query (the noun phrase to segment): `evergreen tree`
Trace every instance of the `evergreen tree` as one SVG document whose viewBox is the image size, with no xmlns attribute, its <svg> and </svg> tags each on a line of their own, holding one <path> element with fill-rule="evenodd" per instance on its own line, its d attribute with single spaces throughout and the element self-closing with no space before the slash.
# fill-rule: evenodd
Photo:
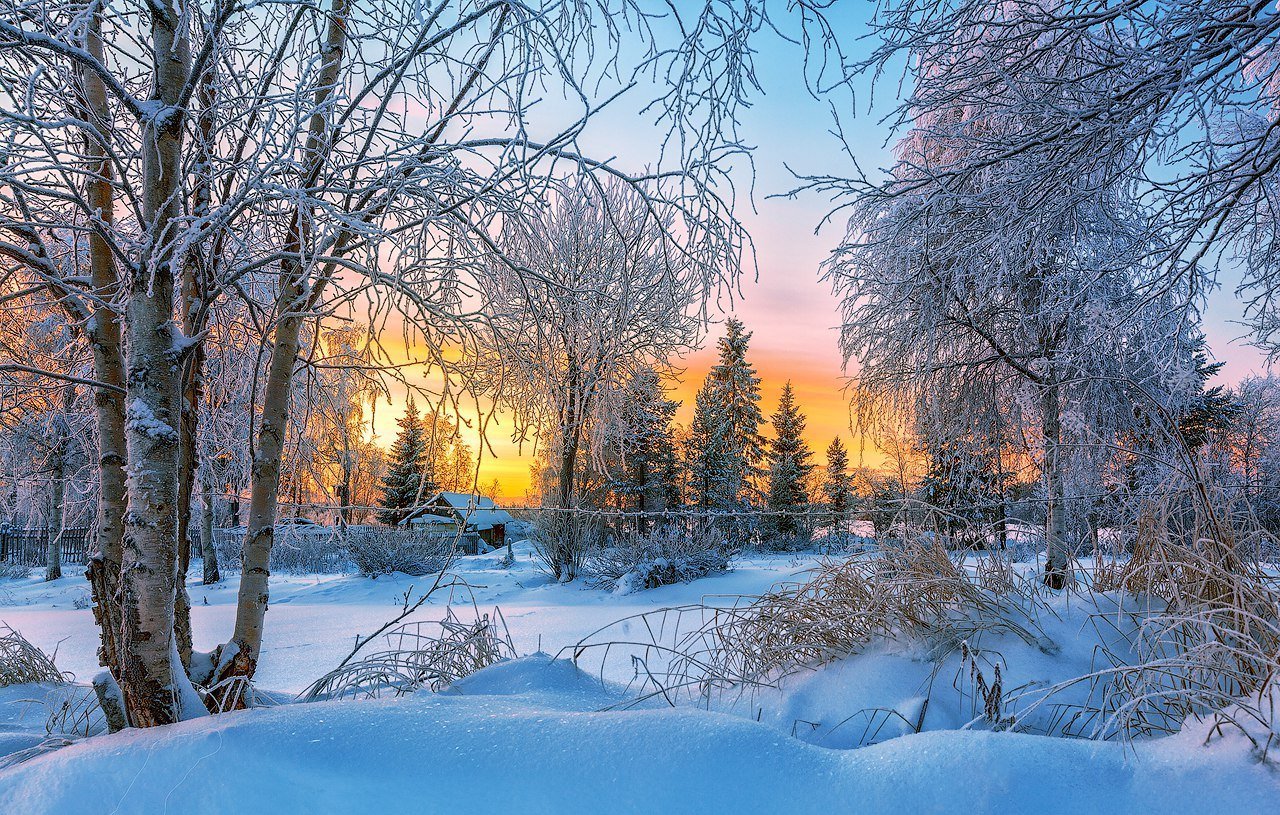
<svg viewBox="0 0 1280 815">
<path fill-rule="evenodd" d="M 385 509 L 377 514 L 378 520 L 387 525 L 395 525 L 408 516 L 410 510 L 432 496 L 437 487 L 427 475 L 428 461 L 428 442 L 422 421 L 411 396 L 404 415 L 398 422 L 399 432 L 390 452 L 390 468 L 382 483 L 383 496 L 379 504 Z"/>
<path fill-rule="evenodd" d="M 823 490 L 830 516 L 837 529 L 843 529 L 851 509 L 852 497 L 852 476 L 848 468 L 848 454 L 839 437 L 835 437 L 825 453 L 827 460 Z"/>
<path fill-rule="evenodd" d="M 929 467 L 920 485 L 921 498 L 925 503 L 939 511 L 939 527 L 950 534 L 960 531 L 975 544 L 983 538 L 982 527 L 994 524 L 999 520 L 1003 510 L 1003 484 L 996 460 L 997 453 L 983 440 L 966 437 L 931 440 L 929 444 Z"/>
<path fill-rule="evenodd" d="M 735 503 L 738 491 L 737 482 L 730 475 L 737 461 L 731 454 L 726 432 L 728 426 L 721 412 L 714 383 L 709 377 L 696 395 L 694 416 L 685 443 L 685 453 L 690 501 L 699 508 L 726 508 Z"/>
<path fill-rule="evenodd" d="M 764 420 L 760 407 L 760 380 L 754 368 L 746 359 L 751 335 L 737 318 L 730 318 L 726 324 L 726 335 L 718 341 L 719 359 L 708 374 L 695 402 L 695 418 L 686 447 L 686 460 L 690 469 L 690 487 L 694 501 L 698 506 L 726 509 L 752 503 L 757 496 L 760 467 L 765 458 L 765 441 L 759 431 Z"/>
<path fill-rule="evenodd" d="M 803 437 L 806 420 L 796 404 L 792 386 L 789 380 L 783 387 L 777 411 L 771 417 L 775 438 L 770 446 L 767 504 L 770 510 L 789 514 L 774 516 L 772 526 L 781 535 L 794 535 L 801 529 L 794 513 L 807 508 L 809 501 L 806 483 L 813 466 L 809 461 L 811 453 Z"/>
<path fill-rule="evenodd" d="M 1191 343 L 1194 381 L 1191 397 L 1176 418 L 1178 429 L 1187 445 L 1193 449 L 1201 448 L 1214 432 L 1226 430 L 1241 413 L 1241 406 L 1221 385 L 1208 387 L 1208 381 L 1219 372 L 1224 362 L 1210 362 L 1205 337 L 1199 334 Z"/>
<path fill-rule="evenodd" d="M 619 422 L 617 446 L 620 460 L 615 463 L 610 485 L 621 507 L 645 513 L 661 512 L 673 508 L 679 496 L 674 437 L 671 424 L 679 404 L 668 398 L 660 374 L 651 368 L 644 368 L 632 375 L 626 387 L 625 414 Z"/>
</svg>

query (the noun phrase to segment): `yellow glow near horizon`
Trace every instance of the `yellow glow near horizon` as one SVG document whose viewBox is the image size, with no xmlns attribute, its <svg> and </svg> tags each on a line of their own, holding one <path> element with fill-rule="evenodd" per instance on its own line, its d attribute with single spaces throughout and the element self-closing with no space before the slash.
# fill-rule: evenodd
<svg viewBox="0 0 1280 815">
<path fill-rule="evenodd" d="M 792 381 L 799 404 L 807 419 L 806 436 L 814 455 L 813 462 L 820 466 L 825 463 L 825 450 L 835 436 L 839 436 L 849 449 L 852 466 L 879 466 L 884 457 L 869 444 L 864 447 L 850 432 L 849 412 L 838 368 L 828 359 L 796 356 L 766 348 L 756 348 L 760 339 L 754 339 L 749 358 L 762 381 L 762 410 L 766 418 L 765 436 L 769 436 L 768 418 L 776 407 L 781 389 L 787 380 Z M 480 463 L 478 483 L 483 486 L 497 479 L 501 486 L 501 496 L 508 501 L 526 499 L 530 484 L 530 467 L 534 460 L 532 443 L 526 442 L 522 447 L 511 439 L 514 425 L 510 414 L 495 413 L 489 417 L 484 435 L 485 443 Z M 686 426 L 692 416 L 695 395 L 716 358 L 714 341 L 682 362 L 683 373 L 670 396 L 682 403 L 675 420 Z M 403 386 L 394 386 L 390 404 L 384 399 L 376 406 L 372 428 L 374 440 L 384 447 L 389 446 L 396 436 L 398 419 L 404 414 L 408 390 Z M 472 451 L 481 451 L 480 421 L 473 412 L 464 416 L 472 425 L 461 430 Z M 410 377 L 418 384 L 427 384 L 427 377 Z"/>
</svg>

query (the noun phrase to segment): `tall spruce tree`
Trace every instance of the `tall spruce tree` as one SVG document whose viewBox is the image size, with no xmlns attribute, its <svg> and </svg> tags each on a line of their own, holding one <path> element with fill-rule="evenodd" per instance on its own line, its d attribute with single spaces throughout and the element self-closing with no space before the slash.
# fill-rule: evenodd
<svg viewBox="0 0 1280 815">
<path fill-rule="evenodd" d="M 383 496 L 379 504 L 385 508 L 377 514 L 379 522 L 394 526 L 407 517 L 412 508 L 419 505 L 434 493 L 436 486 L 428 476 L 428 441 L 423 423 L 411 396 L 404 415 L 398 422 L 399 429 L 397 437 L 390 451 L 390 468 L 382 483 Z"/>
<path fill-rule="evenodd" d="M 838 530 L 842 530 L 847 523 L 852 503 L 852 476 L 848 468 L 848 454 L 839 437 L 835 437 L 827 449 L 825 475 L 823 486 L 823 491 L 831 521 Z"/>
<path fill-rule="evenodd" d="M 714 384 L 709 377 L 696 395 L 694 415 L 685 442 L 685 457 L 688 480 L 689 501 L 701 509 L 728 508 L 736 501 L 738 490 L 737 481 L 730 476 L 738 461 L 731 453 L 727 432 L 728 426 L 722 414 Z"/>
<path fill-rule="evenodd" d="M 619 425 L 618 460 L 613 466 L 610 485 L 622 508 L 645 513 L 662 512 L 672 508 L 679 495 L 674 449 L 675 443 L 671 424 L 679 404 L 668 398 L 660 374 L 652 368 L 642 368 L 631 376 L 626 386 L 628 395 Z M 638 526 L 648 527 L 647 520 L 643 516 Z"/>
<path fill-rule="evenodd" d="M 725 509 L 754 503 L 758 496 L 758 487 L 766 445 L 759 429 L 764 420 L 760 407 L 760 379 L 746 357 L 752 335 L 736 317 L 726 321 L 726 334 L 718 341 L 719 359 L 708 374 L 695 404 L 695 421 L 692 425 L 687 456 L 695 502 L 701 506 Z"/>
<path fill-rule="evenodd" d="M 806 483 L 813 466 L 810 462 L 811 452 L 803 437 L 806 421 L 795 400 L 792 384 L 789 380 L 783 387 L 777 411 L 770 417 L 775 436 L 770 446 L 768 457 L 769 462 L 767 504 L 770 510 L 781 514 L 773 516 L 771 526 L 781 535 L 795 535 L 801 528 L 795 513 L 808 508 L 809 498 Z"/>
</svg>

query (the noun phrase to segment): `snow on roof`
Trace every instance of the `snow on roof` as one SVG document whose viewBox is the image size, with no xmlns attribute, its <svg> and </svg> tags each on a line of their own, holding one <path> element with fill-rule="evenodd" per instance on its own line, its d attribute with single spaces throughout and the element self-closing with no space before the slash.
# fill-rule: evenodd
<svg viewBox="0 0 1280 815">
<path fill-rule="evenodd" d="M 431 500 L 432 504 L 446 503 L 460 518 L 464 518 L 468 527 L 477 530 L 486 530 L 498 525 L 511 523 L 514 519 L 505 511 L 499 508 L 493 500 L 482 495 L 448 492 L 441 492 Z"/>
<path fill-rule="evenodd" d="M 419 509 L 396 524 L 402 526 L 425 526 L 429 525 L 446 526 L 456 526 L 457 518 L 442 515 L 432 512 L 433 507 L 427 506 Z"/>
</svg>

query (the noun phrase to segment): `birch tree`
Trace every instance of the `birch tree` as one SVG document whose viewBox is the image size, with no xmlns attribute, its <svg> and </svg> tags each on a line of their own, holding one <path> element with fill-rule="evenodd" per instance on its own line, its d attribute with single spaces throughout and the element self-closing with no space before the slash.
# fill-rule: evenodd
<svg viewBox="0 0 1280 815">
<path fill-rule="evenodd" d="M 1135 150 L 1115 148 L 1101 137 L 1093 150 L 1067 155 L 1031 143 L 997 167 L 957 174 L 982 154 L 985 142 L 1040 128 L 1045 111 L 1073 103 L 1075 87 L 1105 94 L 1118 76 L 1097 77 L 1092 69 L 1102 52 L 1091 39 L 1073 41 L 1037 66 L 1045 85 L 1027 85 L 1013 55 L 988 46 L 1000 26 L 975 24 L 921 44 L 915 52 L 918 93 L 938 93 L 937 102 L 914 110 L 913 128 L 898 145 L 896 166 L 884 182 L 858 191 L 844 244 L 831 256 L 826 273 L 843 303 L 842 347 L 847 361 L 857 366 L 856 387 L 864 419 L 896 413 L 919 419 L 940 404 L 943 422 L 963 422 L 994 403 L 1018 404 L 1017 421 L 1035 434 L 1046 493 L 1046 584 L 1060 589 L 1069 579 L 1071 549 L 1066 526 L 1070 451 L 1109 442 L 1136 394 L 1123 383 L 1140 381 L 1143 392 L 1175 397 L 1173 384 L 1186 374 L 1186 325 L 1176 300 L 1150 294 L 1158 274 L 1146 259 L 1167 235 L 1164 217 L 1144 207 L 1134 170 Z M 974 73 L 963 86 L 953 68 L 968 63 Z M 944 105 L 943 81 L 951 81 L 949 103 Z M 981 19 L 992 24 L 1001 13 L 993 10 Z M 1025 107 L 1013 101 L 1034 94 Z"/>
<path fill-rule="evenodd" d="M 920 190 L 943 178 L 959 186 L 1018 167 L 1029 150 L 1046 156 L 1039 177 L 1023 176 L 1015 200 L 1026 200 L 1009 217 L 1023 226 L 1044 217 L 1039 203 L 1049 189 L 1060 189 L 1082 163 L 1119 167 L 1132 174 L 1143 206 L 1162 215 L 1164 234 L 1141 248 L 1144 264 L 1160 272 L 1149 279 L 1146 293 L 1171 292 L 1190 303 L 1213 282 L 1217 269 L 1226 263 L 1244 270 L 1238 290 L 1257 340 L 1273 352 L 1279 335 L 1280 275 L 1277 265 L 1277 171 L 1280 147 L 1275 128 L 1280 106 L 1280 84 L 1277 80 L 1280 16 L 1272 3 L 1229 0 L 1174 0 L 1152 4 L 1061 0 L 1051 3 L 1000 3 L 966 0 L 939 5 L 931 0 L 880 0 L 870 22 L 873 50 L 846 61 L 847 75 L 901 76 L 905 59 L 907 91 L 887 118 L 894 127 L 907 130 L 919 119 L 961 109 L 993 118 L 1017 118 L 1020 127 L 969 131 L 965 151 L 947 163 L 899 168 L 899 190 Z M 877 179 L 860 176 L 836 182 L 841 191 L 856 195 L 881 186 Z M 930 53 L 948 54 L 923 73 L 918 63 Z M 1079 71 L 1063 72 L 1064 59 L 1083 58 Z"/>
<path fill-rule="evenodd" d="M 179 8 L 152 4 L 7 0 L 0 4 L 0 252 L 21 276 L 21 297 L 48 296 L 84 334 L 91 352 L 98 425 L 100 501 L 93 582 L 107 694 L 118 684 L 132 725 L 161 724 L 200 712 L 188 677 L 189 621 L 179 572 L 197 457 L 204 346 L 219 301 L 239 298 L 268 351 L 249 395 L 254 402 L 248 526 L 235 628 L 214 656 L 218 675 L 203 680 L 241 687 L 257 669 L 268 598 L 268 571 L 286 438 L 305 324 L 357 313 L 369 325 L 393 321 L 427 351 L 422 367 L 453 371 L 445 349 L 468 346 L 482 317 L 470 307 L 506 228 L 540 214 L 549 180 L 563 179 L 565 168 L 615 179 L 637 195 L 675 254 L 735 276 L 746 241 L 733 216 L 729 167 L 744 151 L 733 132 L 737 108 L 752 88 L 750 40 L 769 25 L 754 3 L 707 5 L 687 14 L 667 5 L 655 13 L 629 0 L 520 3 L 447 0 L 413 8 L 382 0 L 334 0 L 249 7 L 223 0 Z M 652 90 L 651 77 L 662 77 L 649 108 L 665 146 L 653 169 L 632 173 L 585 154 L 578 140 L 603 107 Z M 547 120 L 533 115 L 534 103 L 547 87 L 565 99 L 570 113 Z"/>
<path fill-rule="evenodd" d="M 485 306 L 492 311 L 490 337 L 493 362 L 505 372 L 506 399 L 531 430 L 539 434 L 551 452 L 557 484 L 552 498 L 557 509 L 574 509 L 581 502 L 576 481 L 581 456 L 589 456 L 601 471 L 612 418 L 624 415 L 629 381 L 642 369 L 668 366 L 677 355 L 695 348 L 703 326 L 700 313 L 715 290 L 734 274 L 717 253 L 704 256 L 686 252 L 673 241 L 671 225 L 654 214 L 643 195 L 622 182 L 585 179 L 567 181 L 541 220 L 510 224 L 503 233 L 501 258 L 496 258 L 482 288 Z M 572 553 L 560 552 L 553 565 L 557 578 L 572 579 Z M 511 274 L 508 263 L 530 270 L 528 274 Z"/>
</svg>

